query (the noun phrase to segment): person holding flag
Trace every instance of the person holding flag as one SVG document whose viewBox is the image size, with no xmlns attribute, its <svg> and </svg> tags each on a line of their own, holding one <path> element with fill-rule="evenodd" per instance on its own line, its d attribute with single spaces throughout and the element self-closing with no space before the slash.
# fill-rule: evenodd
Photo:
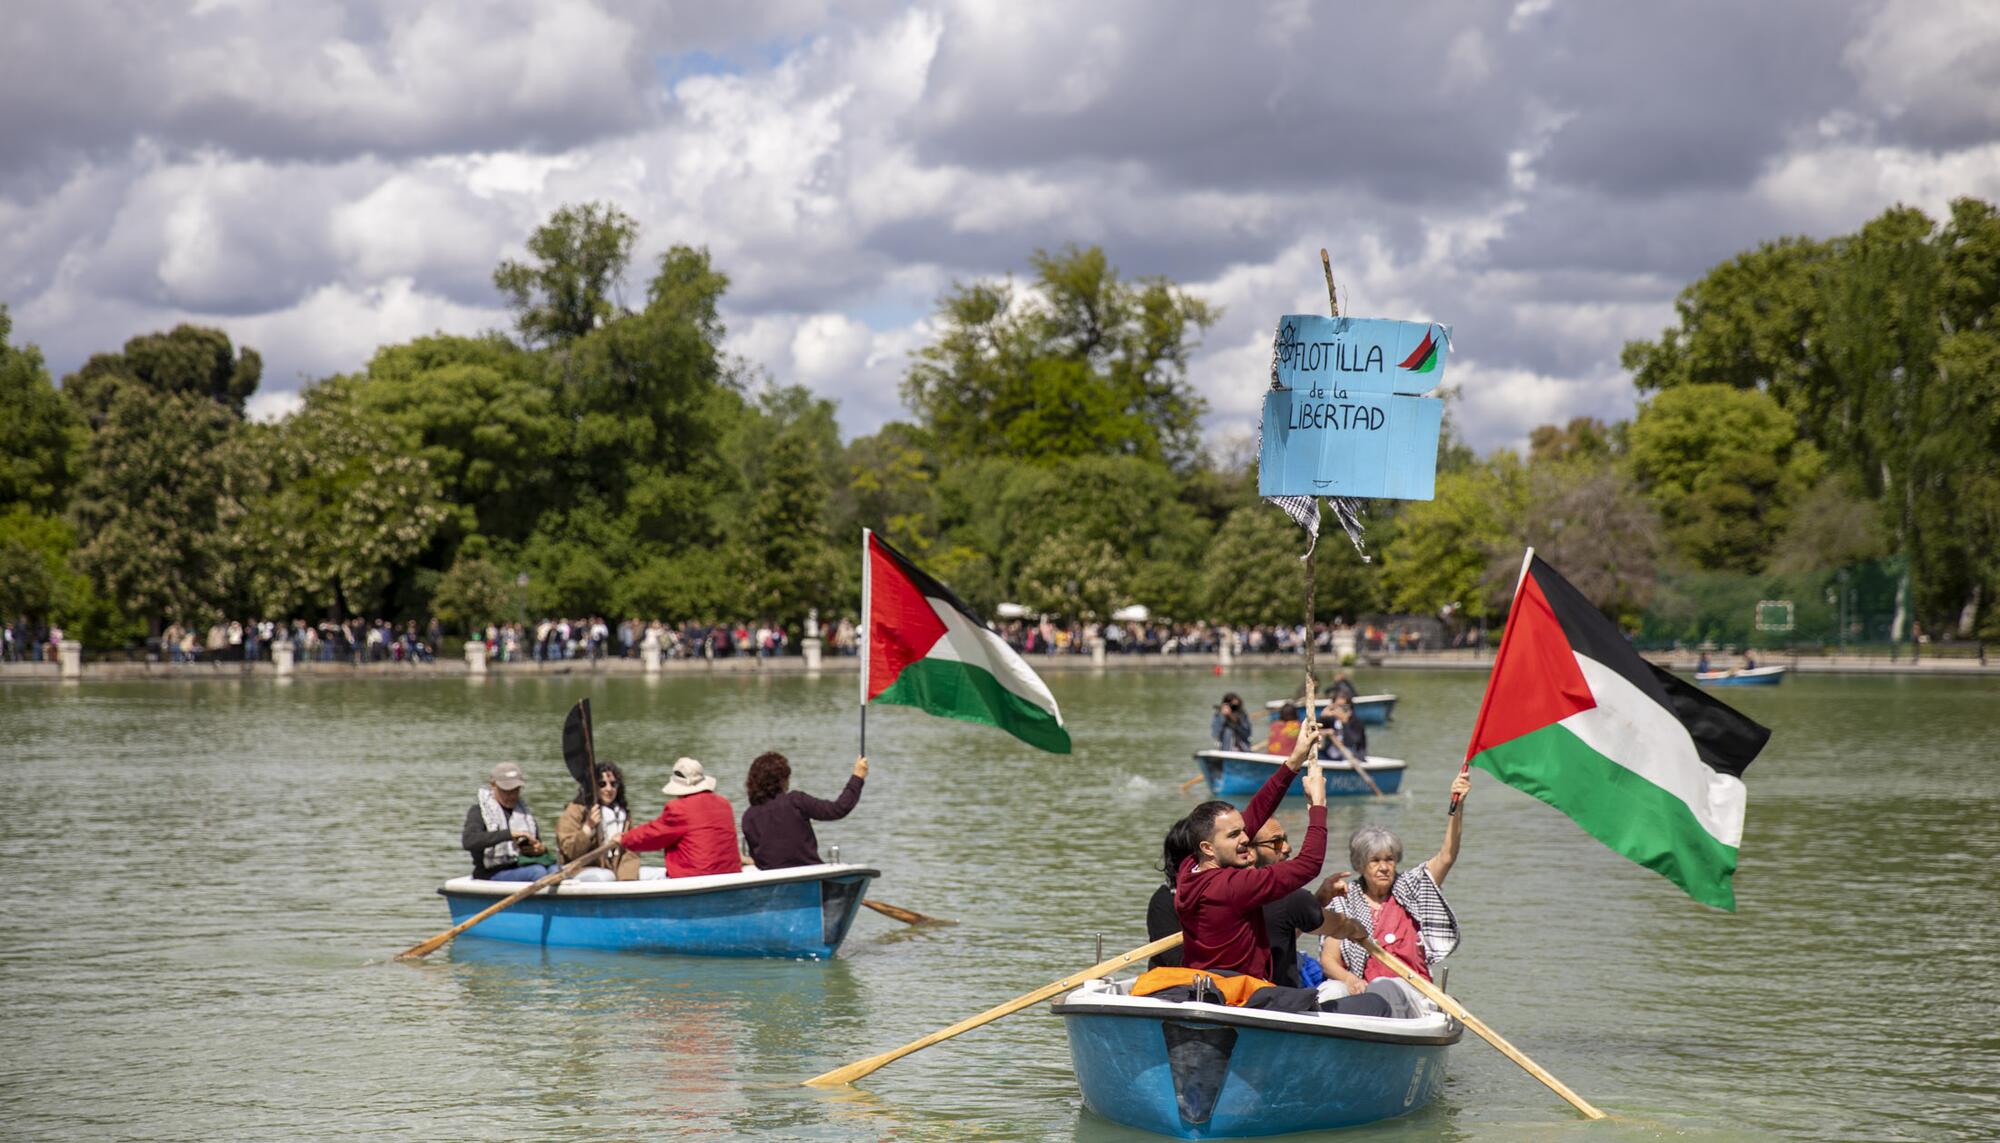
<svg viewBox="0 0 2000 1143">
<path fill-rule="evenodd" d="M 1442 894 L 1440 885 L 1457 860 L 1464 817 L 1463 800 L 1470 787 L 1470 775 L 1461 771 L 1450 789 L 1455 810 L 1448 815 L 1444 841 L 1436 855 L 1408 870 L 1398 872 L 1404 853 L 1402 842 L 1391 829 L 1367 824 L 1350 835 L 1347 852 L 1354 872 L 1344 897 L 1333 900 L 1328 908 L 1358 922 L 1364 933 L 1426 980 L 1433 980 L 1432 966 L 1455 950 L 1461 938 L 1456 918 Z M 1359 994 L 1380 978 L 1396 979 L 1394 972 L 1353 939 L 1323 943 L 1320 962 L 1329 979 L 1345 986 L 1350 994 Z"/>
</svg>

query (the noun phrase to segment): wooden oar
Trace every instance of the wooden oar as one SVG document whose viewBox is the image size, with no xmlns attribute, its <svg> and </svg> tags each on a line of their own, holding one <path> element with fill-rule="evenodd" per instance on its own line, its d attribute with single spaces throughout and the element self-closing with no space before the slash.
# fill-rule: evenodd
<svg viewBox="0 0 2000 1143">
<path fill-rule="evenodd" d="M 468 919 L 398 954 L 395 959 L 422 958 L 485 919 L 558 882 L 584 868 L 614 847 L 616 842 L 601 845 L 572 862 L 533 882 Z"/>
<path fill-rule="evenodd" d="M 1336 734 L 1332 740 L 1355 771 L 1369 787 L 1375 796 L 1384 796 L 1384 792 L 1366 770 L 1361 760 L 1360 761 Z"/>
<path fill-rule="evenodd" d="M 872 910 L 908 925 L 919 926 L 928 924 L 937 925 L 949 925 L 959 923 L 954 920 L 937 918 L 875 900 L 863 898 L 862 904 Z"/>
<path fill-rule="evenodd" d="M 1404 962 L 1384 950 L 1370 937 L 1362 942 L 1369 954 L 1379 960 L 1405 981 L 1495 1047 L 1530 1074 L 1578 1109 L 1589 1119 L 1604 1119 L 1606 1114 L 1592 1105 L 1461 1006 L 1448 995 L 1410 969 Z"/>
<path fill-rule="evenodd" d="M 867 1058 L 804 1081 L 806 1086 L 846 1086 L 898 1059 L 1075 988 L 1087 981 L 1105 976 L 1151 956 L 1180 946 L 1184 934 L 1175 933 L 1103 962 L 891 1051 Z"/>
<path fill-rule="evenodd" d="M 1206 775 L 1199 775 L 1182 783 L 1179 788 L 1179 793 L 1185 794 L 1192 787 L 1197 784 L 1206 780 Z"/>
</svg>

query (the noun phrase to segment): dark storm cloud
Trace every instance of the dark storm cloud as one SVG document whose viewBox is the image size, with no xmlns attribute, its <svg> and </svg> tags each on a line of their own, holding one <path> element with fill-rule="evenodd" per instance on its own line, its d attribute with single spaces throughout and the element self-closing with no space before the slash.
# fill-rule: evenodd
<svg viewBox="0 0 2000 1143">
<path fill-rule="evenodd" d="M 1448 197 L 1491 186 L 1505 174 L 1508 143 L 1522 127 L 1523 109 L 1487 67 L 1492 42 L 1505 34 L 1505 7 L 1426 3 L 1305 7 L 1281 5 L 1188 5 L 1169 12 L 1150 5 L 1092 5 L 1061 12 L 1077 23 L 1028 36 L 1002 22 L 948 22 L 932 72 L 933 93 L 916 125 L 925 156 L 989 170 L 1078 159 L 1134 161 L 1175 186 L 1220 187 L 1358 184 L 1403 196 Z"/>
<path fill-rule="evenodd" d="M 370 0 L 334 5 L 281 5 L 269 10 L 217 5 L 188 10 L 90 0 L 28 0 L 27 11 L 11 13 L 0 46 L 0 178 L 31 178 L 59 166 L 116 155 L 137 140 L 275 159 L 340 160 L 364 154 L 398 156 L 504 149 L 557 150 L 624 133 L 658 116 L 649 62 L 622 23 L 593 7 L 504 4 L 423 8 Z"/>
</svg>

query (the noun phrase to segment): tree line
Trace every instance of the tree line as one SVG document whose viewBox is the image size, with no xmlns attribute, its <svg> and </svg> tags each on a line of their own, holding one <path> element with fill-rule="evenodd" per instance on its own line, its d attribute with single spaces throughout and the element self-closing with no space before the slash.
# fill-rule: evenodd
<svg viewBox="0 0 2000 1143">
<path fill-rule="evenodd" d="M 873 526 L 978 606 L 1007 601 L 1083 619 L 1138 601 L 1162 615 L 1246 625 L 1295 623 L 1301 616 L 1300 532 L 1255 496 L 1254 456 L 1218 456 L 1200 437 L 1206 406 L 1187 381 L 1188 363 L 1217 310 L 1169 279 L 1124 277 L 1095 246 L 1036 253 L 1025 279 L 957 284 L 938 301 L 934 340 L 913 355 L 901 388 L 910 416 L 843 444 L 831 402 L 725 354 L 720 304 L 730 283 L 704 249 L 675 244 L 650 267 L 643 294 L 625 301 L 638 225 L 615 207 L 590 203 L 558 210 L 494 276 L 515 327 L 476 336 L 438 334 L 380 348 L 363 369 L 309 384 L 298 409 L 271 424 L 245 418 L 262 362 L 220 331 L 187 325 L 135 337 L 54 384 L 36 347 L 15 344 L 4 305 L 0 319 L 0 616 L 56 622 L 98 648 L 221 617 L 437 616 L 456 628 L 529 616 L 598 614 L 701 621 L 757 616 L 795 627 L 809 610 L 852 613 L 858 605 L 857 529 Z M 1830 568 L 1902 553 L 1908 611 L 1932 627 L 1994 634 L 2000 558 L 2000 221 L 1989 203 L 1961 199 L 1942 223 L 1901 207 L 1838 239 L 1778 239 L 1716 267 L 1680 294 L 1674 325 L 1623 354 L 1643 399 L 1631 421 L 1542 426 L 1527 447 L 1477 456 L 1447 432 L 1435 501 L 1370 505 L 1370 562 L 1341 547 L 1315 561 L 1320 616 L 1419 613 L 1494 620 L 1503 614 L 1522 544 L 1532 543 L 1613 616 L 1634 618 L 1673 570 L 1761 573 Z"/>
</svg>

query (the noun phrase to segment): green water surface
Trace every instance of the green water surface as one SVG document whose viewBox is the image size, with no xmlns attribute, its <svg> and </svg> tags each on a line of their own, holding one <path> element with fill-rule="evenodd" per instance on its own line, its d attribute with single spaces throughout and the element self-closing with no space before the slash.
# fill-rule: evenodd
<svg viewBox="0 0 2000 1143">
<path fill-rule="evenodd" d="M 1161 832 L 1197 798 L 1179 791 L 1223 685 L 1258 703 L 1294 684 L 1292 674 L 1049 674 L 1076 741 L 1071 757 L 1039 754 L 992 730 L 886 707 L 871 714 L 872 775 L 855 816 L 820 829 L 821 842 L 884 870 L 873 896 L 962 923 L 919 933 L 865 911 L 833 963 L 719 961 L 558 952 L 470 940 L 414 966 L 387 958 L 448 923 L 436 885 L 467 868 L 456 834 L 477 786 L 494 760 L 522 761 L 548 830 L 569 792 L 559 752 L 561 714 L 579 696 L 593 698 L 601 755 L 625 762 L 646 817 L 676 756 L 701 757 L 739 807 L 747 760 L 766 748 L 791 755 L 797 787 L 831 797 L 855 754 L 853 677 L 217 681 L 0 687 L 0 772 L 12 826 L 0 853 L 0 1133 L 9 1138 L 231 1140 L 319 1138 L 506 1139 L 1144 1139 L 1081 1108 L 1060 1021 L 1040 1006 L 895 1064 L 844 1094 L 800 1088 L 800 1079 L 910 1040 L 1091 963 L 1140 944 Z M 1449 980 L 1465 1004 L 1614 1117 L 1592 1126 L 1473 1036 L 1452 1051 L 1444 1095 L 1423 1111 L 1340 1139 L 1972 1139 L 2000 1135 L 2000 827 L 2000 682 L 1795 676 L 1778 688 L 1725 692 L 1777 733 L 1752 770 L 1735 915 L 1710 911 L 1600 846 L 1544 805 L 1477 774 L 1462 857 L 1446 887 L 1467 934 Z M 1364 676 L 1363 689 L 1399 692 L 1398 718 L 1371 745 L 1411 763 L 1402 796 L 1336 804 L 1329 819 L 1337 839 L 1366 820 L 1392 826 L 1418 861 L 1440 841 L 1446 786 L 1462 754 L 1484 676 L 1406 671 Z"/>
</svg>

